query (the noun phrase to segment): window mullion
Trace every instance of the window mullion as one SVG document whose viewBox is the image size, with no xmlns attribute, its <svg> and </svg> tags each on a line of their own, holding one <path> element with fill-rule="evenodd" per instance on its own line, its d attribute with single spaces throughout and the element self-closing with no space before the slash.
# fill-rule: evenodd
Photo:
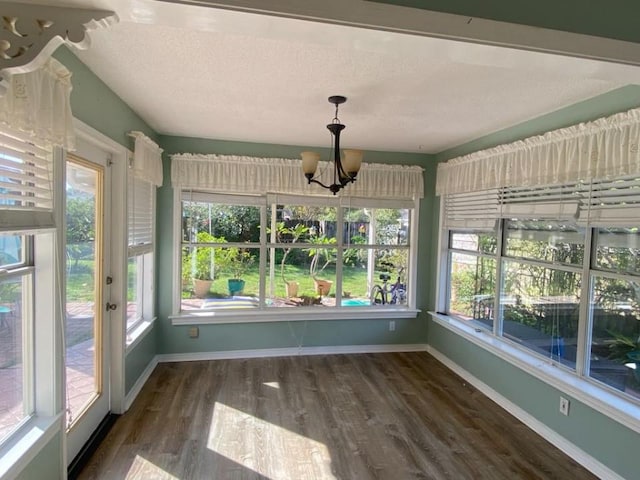
<svg viewBox="0 0 640 480">
<path fill-rule="evenodd" d="M 594 253 L 593 246 L 593 228 L 587 228 L 585 234 L 585 240 L 583 261 L 582 280 L 580 296 L 578 332 L 576 360 L 576 373 L 580 376 L 588 376 L 590 367 L 589 351 L 591 342 L 592 320 L 589 306 L 591 293 L 591 276 L 590 271 L 591 263 L 591 259 Z"/>
<path fill-rule="evenodd" d="M 259 302 L 260 308 L 264 308 L 266 305 L 266 256 L 267 240 L 266 233 L 267 217 L 266 206 L 264 203 L 260 208 L 260 227 L 261 225 L 259 236 L 260 240 L 259 271 Z M 270 253 L 270 259 L 269 270 L 270 278 L 273 279 L 274 273 L 274 253 Z M 274 229 L 275 207 L 272 207 L 271 235 L 273 236 L 275 231 Z M 270 281 L 270 285 L 272 285 L 274 281 Z"/>
<path fill-rule="evenodd" d="M 344 211 L 344 207 L 337 207 L 337 213 L 336 244 L 337 248 L 336 253 L 336 266 L 335 279 L 336 283 L 335 294 L 335 306 L 341 305 L 342 297 L 342 288 L 343 256 L 343 249 Z"/>
<path fill-rule="evenodd" d="M 582 267 L 568 265 L 568 264 L 549 261 L 543 260 L 531 259 L 520 257 L 511 256 L 503 255 L 503 259 L 517 263 L 526 265 L 530 265 L 539 266 L 547 268 L 565 272 L 578 273 L 582 273 Z"/>
<path fill-rule="evenodd" d="M 494 312 L 493 333 L 497 336 L 502 336 L 503 332 L 503 318 L 501 300 L 502 285 L 503 259 L 503 248 L 505 232 L 504 230 L 505 220 L 497 221 L 498 229 L 496 240 L 496 265 L 494 293 Z"/>
<path fill-rule="evenodd" d="M 375 274 L 375 250 L 372 248 L 368 248 L 368 254 L 367 265 L 369 265 L 368 271 L 367 286 L 367 291 L 370 293 L 375 283 L 374 272 Z M 370 210 L 369 215 L 370 222 L 369 225 L 369 233 L 368 244 L 375 244 L 377 226 L 376 225 L 376 216 Z"/>
<path fill-rule="evenodd" d="M 21 318 L 17 319 L 22 323 L 23 373 L 23 412 L 26 417 L 36 411 L 35 368 L 36 367 L 35 346 L 34 317 L 32 304 L 35 285 L 35 276 L 32 274 L 23 275 L 22 288 L 22 305 Z M 28 249 L 32 248 L 33 241 L 31 240 Z"/>
</svg>

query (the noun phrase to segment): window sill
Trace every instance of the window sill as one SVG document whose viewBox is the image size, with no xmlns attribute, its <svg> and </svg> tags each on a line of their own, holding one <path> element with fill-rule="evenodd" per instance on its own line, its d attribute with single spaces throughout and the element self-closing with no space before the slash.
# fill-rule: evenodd
<svg viewBox="0 0 640 480">
<path fill-rule="evenodd" d="M 61 429 L 61 418 L 62 414 L 52 417 L 34 417 L 26 421 L 25 423 L 0 450 L 0 478 L 15 478 L 23 470 Z"/>
<path fill-rule="evenodd" d="M 373 308 L 359 307 L 334 308 L 330 309 L 297 307 L 299 308 L 275 308 L 266 310 L 253 311 L 249 309 L 232 311 L 215 311 L 183 313 L 170 317 L 172 325 L 196 325 L 242 323 L 252 323 L 313 320 L 315 321 L 350 320 L 397 319 L 410 318 L 416 318 L 420 311 L 416 309 L 377 307 Z"/>
<path fill-rule="evenodd" d="M 640 405 L 626 399 L 591 381 L 576 375 L 500 339 L 487 330 L 475 328 L 461 321 L 443 314 L 433 312 L 429 313 L 434 322 L 461 336 L 467 340 L 528 373 L 555 388 L 573 397 L 580 402 L 590 407 L 640 434 Z"/>
<path fill-rule="evenodd" d="M 156 317 L 152 318 L 154 319 L 148 320 L 144 320 L 129 332 L 126 333 L 126 342 L 125 355 L 127 355 L 130 351 L 134 349 L 137 344 L 150 332 L 154 323 L 155 323 Z"/>
</svg>

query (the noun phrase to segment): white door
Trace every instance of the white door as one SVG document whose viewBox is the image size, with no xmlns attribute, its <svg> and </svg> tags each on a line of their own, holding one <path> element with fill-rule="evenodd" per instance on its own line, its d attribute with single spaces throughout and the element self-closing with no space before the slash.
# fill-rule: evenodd
<svg viewBox="0 0 640 480">
<path fill-rule="evenodd" d="M 66 361 L 66 396 L 67 464 L 71 462 L 110 410 L 108 328 L 111 311 L 109 301 L 109 289 L 105 272 L 109 272 L 110 247 L 110 196 L 109 153 L 78 138 L 78 149 L 72 154 L 68 154 L 66 161 L 66 305 L 65 339 Z"/>
</svg>

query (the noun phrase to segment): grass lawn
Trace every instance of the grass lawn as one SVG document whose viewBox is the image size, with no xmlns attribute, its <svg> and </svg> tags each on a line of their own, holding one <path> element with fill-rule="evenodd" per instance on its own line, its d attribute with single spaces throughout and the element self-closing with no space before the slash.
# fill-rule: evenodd
<svg viewBox="0 0 640 480">
<path fill-rule="evenodd" d="M 95 300 L 94 281 L 94 274 L 83 272 L 81 273 L 71 273 L 67 275 L 67 302 L 92 302 Z"/>
<path fill-rule="evenodd" d="M 343 292 L 348 292 L 351 297 L 368 298 L 367 283 L 367 270 L 360 267 L 343 267 Z M 309 274 L 308 268 L 291 265 L 286 265 L 285 278 L 289 281 L 295 281 L 299 283 L 298 296 L 316 296 L 313 279 Z M 245 281 L 244 295 L 259 297 L 259 268 L 255 265 L 242 277 Z M 227 278 L 218 278 L 213 283 L 210 296 L 219 298 L 228 296 Z M 275 298 L 286 298 L 285 284 L 282 280 L 279 267 L 274 273 Z M 334 282 L 329 295 L 335 296 L 335 268 L 329 267 L 317 277 Z M 183 297 L 191 298 L 190 292 L 183 292 Z M 266 290 L 269 297 L 270 287 L 268 283 Z"/>
</svg>

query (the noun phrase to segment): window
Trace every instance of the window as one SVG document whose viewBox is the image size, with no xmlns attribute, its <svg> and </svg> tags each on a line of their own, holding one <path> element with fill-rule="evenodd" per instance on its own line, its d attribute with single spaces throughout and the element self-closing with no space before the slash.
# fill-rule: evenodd
<svg viewBox="0 0 640 480">
<path fill-rule="evenodd" d="M 180 279 L 179 311 L 189 314 L 206 311 L 224 310 L 228 312 L 240 309 L 252 311 L 295 308 L 324 309 L 351 307 L 414 308 L 410 281 L 412 251 L 411 237 L 416 210 L 414 201 L 323 198 L 280 195 L 224 195 L 184 190 L 180 195 L 179 222 L 181 226 L 179 251 Z"/>
<path fill-rule="evenodd" d="M 618 182 L 601 182 L 588 185 L 502 189 L 487 213 L 480 207 L 465 229 L 465 219 L 454 208 L 445 223 L 445 234 L 448 239 L 447 275 L 447 313 L 493 334 L 584 378 L 640 401 L 640 232 L 636 221 L 621 225 L 640 213 L 635 206 L 640 199 L 636 180 L 624 179 Z M 443 215 L 448 216 L 447 207 L 461 203 L 454 194 L 444 202 Z M 481 222 L 483 214 L 490 222 Z"/>
<path fill-rule="evenodd" d="M 228 308 L 247 308 L 258 307 L 260 300 L 260 292 L 264 284 L 260 276 L 261 240 L 261 219 L 264 215 L 265 205 L 259 205 L 254 197 L 237 197 L 231 200 L 220 196 L 185 191 L 181 205 L 182 240 L 181 245 L 181 310 Z"/>
<path fill-rule="evenodd" d="M 0 391 L 0 442 L 19 426 L 27 418 L 33 414 L 34 401 L 33 400 L 34 388 L 32 372 L 33 364 L 32 359 L 33 351 L 32 324 L 33 320 L 27 300 L 33 290 L 33 268 L 31 250 L 32 236 L 0 235 Z"/>
<path fill-rule="evenodd" d="M 451 231 L 449 235 L 450 261 L 450 271 L 449 312 L 457 316 L 468 320 L 474 319 L 480 327 L 493 330 L 494 315 L 496 262 L 496 237 L 495 232 L 459 232 Z"/>
<path fill-rule="evenodd" d="M 36 139 L 3 126 L 0 132 L 0 206 L 2 221 L 0 236 L 0 392 L 0 444 L 14 434 L 35 415 L 36 394 L 39 394 L 39 406 L 48 407 L 53 399 L 46 395 L 46 388 L 36 393 L 35 384 L 36 361 L 39 366 L 51 365 L 50 353 L 54 338 L 43 332 L 51 332 L 53 324 L 53 297 L 51 280 L 53 273 L 53 235 L 42 233 L 53 228 L 52 147 L 34 143 Z M 38 296 L 40 312 L 48 311 L 48 315 L 39 317 L 38 329 L 43 340 L 36 351 L 35 305 L 34 298 Z M 39 267 L 36 275 L 36 261 Z"/>
<path fill-rule="evenodd" d="M 590 316 L 592 320 L 589 347 L 589 376 L 640 400 L 640 233 L 637 226 L 625 228 L 597 228 L 594 233 L 594 255 L 591 273 L 590 298 Z"/>
<path fill-rule="evenodd" d="M 127 273 L 127 333 L 129 333 L 139 325 L 144 320 L 151 320 L 153 316 L 153 288 L 154 232 L 155 186 L 149 182 L 130 174 L 128 178 L 128 250 Z"/>
</svg>

